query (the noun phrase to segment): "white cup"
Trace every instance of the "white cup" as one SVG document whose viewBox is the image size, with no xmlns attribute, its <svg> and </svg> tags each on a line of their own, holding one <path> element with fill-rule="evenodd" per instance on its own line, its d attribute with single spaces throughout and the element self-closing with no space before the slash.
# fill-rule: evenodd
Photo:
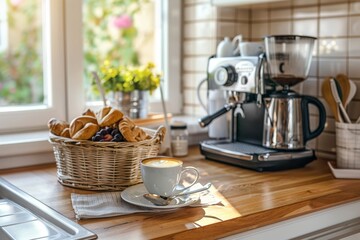
<svg viewBox="0 0 360 240">
<path fill-rule="evenodd" d="M 262 42 L 241 42 L 239 43 L 240 51 L 241 56 L 259 56 L 264 50 L 264 43 Z"/>
<path fill-rule="evenodd" d="M 196 183 L 199 177 L 199 173 L 197 169 L 193 167 L 183 167 L 183 162 L 180 160 L 175 158 L 163 156 L 158 156 L 156 157 L 148 158 L 141 160 L 141 167 L 142 179 L 146 189 L 149 193 L 156 194 L 160 196 L 167 197 L 175 195 L 192 186 Z M 193 173 L 194 178 L 193 182 L 186 186 L 186 187 L 179 184 L 183 178 L 185 172 L 189 172 Z"/>
</svg>

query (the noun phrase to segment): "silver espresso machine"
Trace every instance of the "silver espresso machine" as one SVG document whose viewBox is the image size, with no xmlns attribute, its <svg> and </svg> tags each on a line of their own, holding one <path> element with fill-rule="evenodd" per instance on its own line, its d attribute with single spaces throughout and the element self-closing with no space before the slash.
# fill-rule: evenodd
<svg viewBox="0 0 360 240">
<path fill-rule="evenodd" d="M 231 114 L 230 129 L 230 135 L 228 139 L 204 141 L 200 143 L 200 150 L 206 159 L 219 161 L 259 171 L 274 171 L 302 167 L 317 158 L 314 151 L 306 146 L 307 141 L 316 137 L 324 130 L 326 114 L 323 104 L 316 98 L 311 96 L 301 95 L 291 90 L 290 87 L 306 79 L 309 71 L 315 38 L 306 36 L 288 35 L 265 36 L 265 52 L 257 56 L 244 56 L 219 58 L 213 57 L 208 60 L 208 88 L 222 90 L 226 96 L 227 102 L 223 108 L 214 113 L 199 120 L 200 127 L 205 127 L 218 117 L 228 112 Z M 310 119 L 309 108 L 310 104 L 314 106 L 319 114 L 318 123 L 313 131 L 310 127 Z"/>
</svg>

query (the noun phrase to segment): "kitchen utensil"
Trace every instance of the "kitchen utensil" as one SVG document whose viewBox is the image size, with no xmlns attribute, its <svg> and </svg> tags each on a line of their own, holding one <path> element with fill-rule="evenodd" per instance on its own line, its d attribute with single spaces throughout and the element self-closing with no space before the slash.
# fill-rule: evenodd
<svg viewBox="0 0 360 240">
<path fill-rule="evenodd" d="M 357 87 L 355 83 L 351 80 L 349 80 L 350 84 L 350 90 L 349 95 L 345 103 L 344 107 L 346 108 L 351 101 L 354 97 L 356 95 Z"/>
<path fill-rule="evenodd" d="M 337 104 L 332 94 L 330 80 L 332 78 L 328 77 L 326 78 L 325 78 L 322 84 L 322 94 L 327 103 L 331 110 L 334 116 L 335 120 L 339 122 L 340 120 L 340 118 Z"/>
<path fill-rule="evenodd" d="M 94 71 L 92 73 L 96 83 L 102 99 L 103 101 L 103 105 L 106 106 L 107 106 L 106 102 L 107 102 L 106 100 L 105 91 L 101 84 L 98 74 Z"/>
<path fill-rule="evenodd" d="M 185 191 L 170 197 L 165 197 L 154 194 L 147 193 L 143 195 L 144 197 L 145 198 L 150 201 L 154 204 L 158 206 L 164 206 L 168 205 L 176 198 L 180 196 L 188 195 L 204 191 L 210 188 L 211 187 L 211 183 L 208 183 L 203 186 L 203 187 L 192 190 Z"/>
<path fill-rule="evenodd" d="M 325 109 L 321 102 L 316 98 L 311 96 L 301 95 L 294 92 L 288 92 L 286 95 L 282 92 L 278 93 L 272 94 L 268 98 L 264 98 L 266 113 L 265 111 L 264 119 L 263 146 L 270 148 L 291 150 L 304 149 L 307 141 L 316 137 L 323 131 L 325 125 L 326 117 Z M 309 106 L 310 104 L 315 106 L 318 109 L 319 115 L 317 128 L 311 132 L 310 127 Z"/>
<path fill-rule="evenodd" d="M 339 74 L 336 76 L 336 80 L 339 84 L 341 88 L 342 96 L 342 103 L 344 107 L 346 103 L 349 96 L 350 90 L 350 85 L 349 78 L 344 74 Z"/>
<path fill-rule="evenodd" d="M 335 81 L 334 79 L 330 79 L 330 83 L 331 91 L 335 101 L 337 104 L 339 111 L 339 112 L 341 115 L 339 117 L 340 122 L 342 122 L 342 120 L 345 120 L 345 122 L 350 123 L 351 123 L 351 121 L 343 105 L 339 96 Z"/>
<path fill-rule="evenodd" d="M 270 71 L 269 76 L 271 80 L 287 89 L 292 86 L 303 81 L 307 78 L 310 66 L 314 44 L 316 38 L 307 36 L 289 35 L 278 35 L 274 36 L 269 36 L 265 37 L 266 58 Z"/>
</svg>

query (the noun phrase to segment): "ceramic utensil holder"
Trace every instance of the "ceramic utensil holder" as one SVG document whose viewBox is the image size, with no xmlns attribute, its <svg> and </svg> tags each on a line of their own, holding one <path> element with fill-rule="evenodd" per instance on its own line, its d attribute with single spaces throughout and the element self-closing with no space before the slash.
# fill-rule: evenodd
<svg viewBox="0 0 360 240">
<path fill-rule="evenodd" d="M 343 168 L 360 169 L 360 124 L 342 123 L 336 122 L 336 148 L 337 168 Z"/>
</svg>

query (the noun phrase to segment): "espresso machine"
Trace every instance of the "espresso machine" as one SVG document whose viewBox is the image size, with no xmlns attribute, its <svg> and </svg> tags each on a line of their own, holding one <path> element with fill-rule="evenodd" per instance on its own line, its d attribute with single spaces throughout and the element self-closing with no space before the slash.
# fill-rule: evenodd
<svg viewBox="0 0 360 240">
<path fill-rule="evenodd" d="M 289 35 L 272 35 L 264 38 L 265 51 L 258 56 L 242 56 L 219 58 L 213 57 L 208 60 L 208 88 L 222 90 L 226 96 L 227 102 L 223 108 L 214 113 L 199 120 L 200 127 L 205 127 L 218 117 L 228 112 L 231 114 L 230 129 L 230 137 L 226 139 L 217 139 L 200 142 L 201 153 L 208 159 L 223 162 L 258 171 L 272 171 L 303 167 L 307 164 L 316 159 L 314 151 L 306 146 L 307 141 L 316 137 L 323 131 L 326 119 L 326 113 L 323 105 L 316 97 L 301 95 L 291 90 L 291 87 L 307 79 L 310 66 L 315 38 L 307 36 Z M 317 126 L 313 131 L 310 125 L 309 105 L 315 106 L 319 114 Z"/>
</svg>

